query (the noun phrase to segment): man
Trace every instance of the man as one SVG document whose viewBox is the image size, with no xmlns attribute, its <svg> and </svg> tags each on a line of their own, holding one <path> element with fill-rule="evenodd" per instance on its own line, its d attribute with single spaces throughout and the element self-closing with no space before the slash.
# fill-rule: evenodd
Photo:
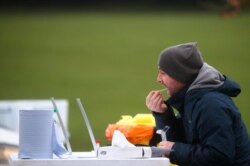
<svg viewBox="0 0 250 166">
<path fill-rule="evenodd" d="M 157 81 L 167 88 L 168 99 L 165 102 L 160 91 L 155 90 L 150 92 L 146 98 L 146 105 L 152 112 L 156 121 L 157 129 L 161 129 L 167 125 L 171 128 L 167 131 L 167 141 L 162 141 L 159 145 L 173 150 L 169 153 L 165 154 L 170 160 L 174 164 L 186 166 L 250 166 L 250 141 L 246 127 L 243 122 L 239 111 L 230 97 L 235 97 L 239 94 L 241 90 L 238 84 L 204 62 L 196 43 L 186 43 L 170 47 L 162 51 L 159 57 L 158 64 L 159 72 L 157 77 Z M 175 114 L 177 109 L 178 115 Z"/>
</svg>

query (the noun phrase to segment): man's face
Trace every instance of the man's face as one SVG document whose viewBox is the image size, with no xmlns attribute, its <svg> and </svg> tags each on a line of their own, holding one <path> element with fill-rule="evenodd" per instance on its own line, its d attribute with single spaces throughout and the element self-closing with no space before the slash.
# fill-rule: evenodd
<svg viewBox="0 0 250 166">
<path fill-rule="evenodd" d="M 158 82 L 167 88 L 167 94 L 169 97 L 176 93 L 177 92 L 185 86 L 185 84 L 178 81 L 169 76 L 168 74 L 163 71 L 159 69 L 158 75 L 157 78 L 157 82 Z"/>
</svg>

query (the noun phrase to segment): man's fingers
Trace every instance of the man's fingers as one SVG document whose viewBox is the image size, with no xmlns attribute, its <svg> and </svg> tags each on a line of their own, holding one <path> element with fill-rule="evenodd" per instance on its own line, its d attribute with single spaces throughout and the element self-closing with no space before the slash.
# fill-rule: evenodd
<svg viewBox="0 0 250 166">
<path fill-rule="evenodd" d="M 151 111 L 158 112 L 160 113 L 164 111 L 164 107 L 161 106 L 165 103 L 163 103 L 163 98 L 162 94 L 158 91 L 151 91 L 146 98 L 146 105 Z"/>
</svg>

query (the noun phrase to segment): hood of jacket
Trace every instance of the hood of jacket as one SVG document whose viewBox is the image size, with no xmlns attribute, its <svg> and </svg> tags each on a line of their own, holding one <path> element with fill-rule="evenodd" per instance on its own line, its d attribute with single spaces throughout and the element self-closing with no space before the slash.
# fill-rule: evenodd
<svg viewBox="0 0 250 166">
<path fill-rule="evenodd" d="M 198 75 L 194 81 L 192 82 L 187 91 L 187 93 L 192 90 L 205 89 L 205 91 L 216 91 L 224 94 L 231 97 L 236 97 L 241 91 L 239 84 L 227 77 L 211 66 L 206 63 L 204 63 Z"/>
<path fill-rule="evenodd" d="M 206 93 L 211 92 L 209 91 L 214 91 L 222 93 L 230 97 L 236 97 L 241 91 L 239 84 L 226 76 L 222 74 L 217 70 L 211 66 L 206 63 L 204 63 L 201 69 L 196 78 L 193 82 L 189 84 L 177 93 L 171 97 L 166 101 L 166 103 L 174 107 L 181 112 L 183 112 L 184 107 L 185 97 L 188 96 L 188 103 L 191 104 L 190 102 L 194 102 Z"/>
</svg>

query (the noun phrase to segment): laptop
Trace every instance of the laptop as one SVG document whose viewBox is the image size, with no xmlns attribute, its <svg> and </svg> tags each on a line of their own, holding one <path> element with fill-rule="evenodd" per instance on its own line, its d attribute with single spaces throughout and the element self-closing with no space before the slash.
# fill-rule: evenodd
<svg viewBox="0 0 250 166">
<path fill-rule="evenodd" d="M 78 97 L 76 100 L 87 128 L 93 147 L 94 150 L 91 152 L 78 152 L 80 153 L 76 156 L 79 157 L 89 157 L 108 158 L 142 158 L 143 156 L 143 148 L 141 147 L 135 147 L 121 148 L 109 146 L 99 147 L 97 146 L 94 135 L 85 111 L 82 104 L 80 99 Z"/>
</svg>

